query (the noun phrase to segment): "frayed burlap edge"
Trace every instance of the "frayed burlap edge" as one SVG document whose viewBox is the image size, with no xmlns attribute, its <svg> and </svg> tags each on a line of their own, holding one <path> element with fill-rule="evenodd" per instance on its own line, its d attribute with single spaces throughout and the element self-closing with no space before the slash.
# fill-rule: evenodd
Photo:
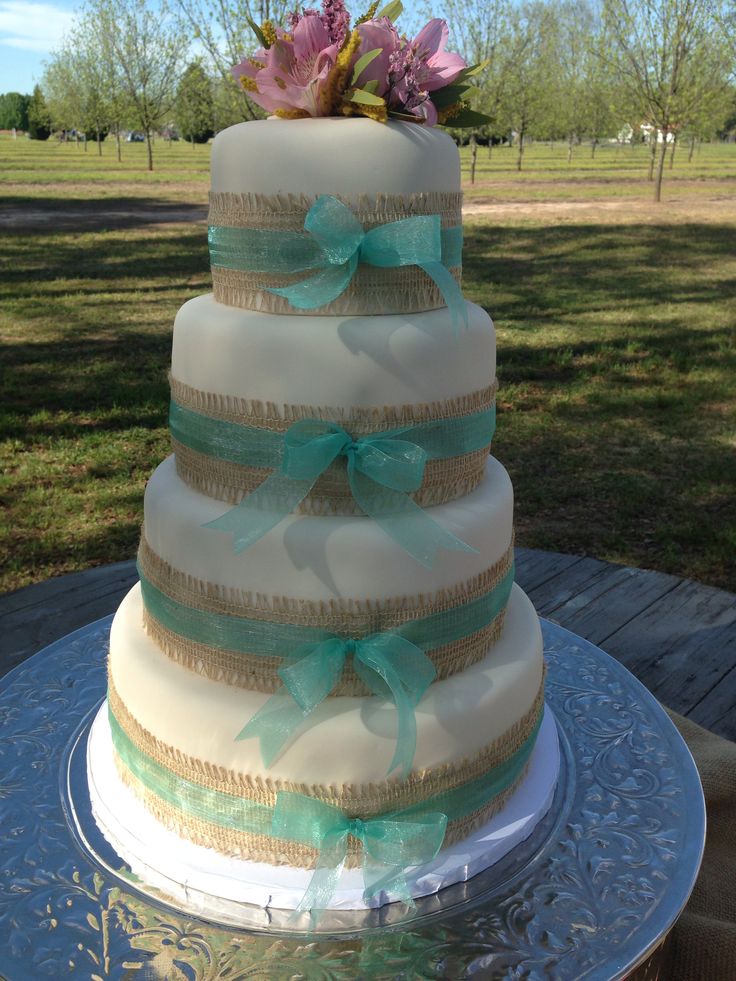
<svg viewBox="0 0 736 981">
<path fill-rule="evenodd" d="M 362 407 L 357 406 L 343 407 L 273 403 L 210 392 L 196 388 L 169 375 L 172 400 L 182 407 L 214 419 L 285 433 L 293 423 L 309 419 L 336 423 L 344 428 L 355 438 L 400 427 L 462 417 L 490 409 L 494 404 L 497 391 L 497 380 L 485 388 L 452 398 L 424 403 L 406 403 L 396 406 L 390 405 Z"/>
<path fill-rule="evenodd" d="M 211 191 L 209 195 L 208 226 L 242 227 L 284 231 L 303 231 L 306 214 L 316 201 L 318 196 L 284 193 L 270 195 L 251 193 L 217 192 Z M 334 195 L 350 208 L 363 227 L 367 229 L 416 215 L 440 215 L 442 228 L 461 226 L 463 193 L 458 192 L 419 192 L 408 195 L 380 194 L 371 195 L 363 194 L 352 196 Z"/>
<path fill-rule="evenodd" d="M 504 552 L 492 565 L 472 577 L 435 591 L 384 598 L 333 597 L 324 601 L 256 593 L 201 579 L 174 567 L 155 552 L 148 542 L 144 525 L 139 545 L 138 562 L 143 575 L 159 590 L 183 605 L 208 612 L 314 627 L 352 637 L 393 629 L 409 619 L 417 619 L 444 612 L 478 598 L 493 589 L 510 570 L 514 556 L 513 536 Z"/>
<path fill-rule="evenodd" d="M 297 868 L 311 869 L 316 866 L 318 851 L 302 844 L 273 836 L 231 829 L 188 815 L 162 799 L 142 784 L 125 766 L 115 752 L 114 758 L 117 771 L 123 781 L 159 823 L 178 836 L 233 858 L 279 866 L 286 865 Z M 519 776 L 510 786 L 472 814 L 448 823 L 443 845 L 446 848 L 467 838 L 472 832 L 486 823 L 503 808 L 528 773 L 528 762 Z M 348 842 L 346 868 L 356 868 L 362 864 L 362 844 L 350 835 Z"/>
<path fill-rule="evenodd" d="M 172 437 L 171 441 L 178 476 L 189 486 L 208 497 L 233 505 L 238 504 L 275 471 L 237 464 L 192 449 Z M 484 448 L 462 455 L 426 461 L 421 488 L 407 495 L 421 507 L 439 505 L 469 494 L 479 486 L 483 479 L 491 446 L 490 441 Z M 292 513 L 320 516 L 360 516 L 364 514 L 354 499 L 348 481 L 346 468 L 342 460 L 334 463 L 319 477 L 308 494 Z"/>
<path fill-rule="evenodd" d="M 126 736 L 139 751 L 173 774 L 203 787 L 269 807 L 274 807 L 278 791 L 287 790 L 311 796 L 337 807 L 349 817 L 359 816 L 365 818 L 405 809 L 426 799 L 468 783 L 504 762 L 520 749 L 529 737 L 538 721 L 544 705 L 544 675 L 530 709 L 500 737 L 473 756 L 434 768 L 412 772 L 406 780 L 389 779 L 380 783 L 335 785 L 327 786 L 260 777 L 224 768 L 193 757 L 161 741 L 137 721 L 118 695 L 113 678 L 109 675 L 108 697 L 110 710 Z M 254 743 L 254 754 L 259 751 Z"/>
<path fill-rule="evenodd" d="M 203 612 L 318 628 L 346 637 L 359 637 L 395 629 L 405 622 L 437 614 L 452 614 L 453 610 L 491 591 L 508 575 L 513 561 L 513 543 L 499 561 L 482 574 L 456 587 L 450 596 L 443 594 L 433 601 L 425 596 L 423 605 L 417 605 L 421 597 L 408 598 L 406 607 L 397 607 L 393 601 L 387 610 L 372 608 L 359 611 L 327 612 L 321 605 L 302 600 L 287 601 L 287 611 L 276 610 L 273 600 L 264 608 L 261 601 L 249 607 L 238 601 L 248 598 L 216 585 L 205 583 L 175 570 L 154 553 L 143 535 L 139 549 L 139 567 L 142 574 L 154 587 L 178 603 Z M 194 641 L 162 625 L 144 605 L 143 625 L 147 633 L 165 655 L 185 667 L 214 681 L 265 693 L 275 692 L 282 685 L 276 671 L 284 664 L 281 658 L 222 649 Z M 436 668 L 438 680 L 460 672 L 483 658 L 501 635 L 505 617 L 505 608 L 489 623 L 477 631 L 426 653 Z M 364 696 L 370 693 L 348 660 L 338 685 L 330 695 Z"/>
<path fill-rule="evenodd" d="M 148 635 L 167 657 L 186 668 L 211 680 L 265 694 L 273 693 L 283 685 L 276 671 L 284 664 L 282 658 L 259 655 L 251 655 L 215 648 L 193 641 L 166 628 L 144 608 L 143 625 Z M 505 618 L 504 609 L 491 622 L 479 630 L 459 640 L 426 653 L 436 668 L 436 681 L 460 672 L 483 658 L 501 635 Z M 351 659 L 346 662 L 339 682 L 327 697 L 346 696 L 366 696 L 371 693 L 355 671 Z"/>
<path fill-rule="evenodd" d="M 303 275 L 260 274 L 211 265 L 214 298 L 218 303 L 262 313 L 308 316 L 370 316 L 422 312 L 446 307 L 446 302 L 437 284 L 419 266 L 409 266 L 398 269 L 382 268 L 360 264 L 346 289 L 331 302 L 313 309 L 296 308 L 284 297 L 267 290 L 281 288 L 304 279 Z M 453 267 L 448 270 L 459 286 L 461 282 L 461 267 Z"/>
</svg>

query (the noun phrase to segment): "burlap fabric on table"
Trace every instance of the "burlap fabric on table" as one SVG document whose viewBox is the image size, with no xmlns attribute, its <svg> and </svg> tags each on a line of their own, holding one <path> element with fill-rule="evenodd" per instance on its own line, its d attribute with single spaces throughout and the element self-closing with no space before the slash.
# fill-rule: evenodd
<svg viewBox="0 0 736 981">
<path fill-rule="evenodd" d="M 688 745 L 699 770 L 705 793 L 708 829 L 703 864 L 690 901 L 670 935 L 657 976 L 663 981 L 736 981 L 736 745 L 709 732 L 684 717 L 670 711 L 670 716 Z"/>
</svg>

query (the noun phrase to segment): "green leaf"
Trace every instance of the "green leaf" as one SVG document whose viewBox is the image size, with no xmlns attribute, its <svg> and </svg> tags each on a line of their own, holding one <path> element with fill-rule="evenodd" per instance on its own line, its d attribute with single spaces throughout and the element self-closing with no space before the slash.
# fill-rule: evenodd
<svg viewBox="0 0 736 981">
<path fill-rule="evenodd" d="M 463 99 L 463 96 L 468 92 L 470 87 L 465 85 L 459 85 L 456 83 L 431 92 L 431 100 L 437 109 L 442 109 L 455 104 Z"/>
<path fill-rule="evenodd" d="M 468 78 L 475 76 L 485 70 L 490 64 L 490 59 L 487 59 L 482 62 L 471 66 L 469 66 L 462 70 L 455 80 L 454 85 Z"/>
<path fill-rule="evenodd" d="M 403 5 L 401 0 L 390 0 L 390 2 L 375 15 L 375 19 L 379 19 L 386 16 L 390 21 L 395 22 L 400 16 L 403 11 Z"/>
<path fill-rule="evenodd" d="M 446 121 L 443 125 L 450 128 L 478 128 L 486 125 L 491 121 L 489 116 L 468 108 L 464 108 L 456 115 Z"/>
<path fill-rule="evenodd" d="M 375 94 L 378 87 L 378 79 L 372 79 L 366 83 L 362 86 L 363 90 L 372 93 L 370 94 Z"/>
<path fill-rule="evenodd" d="M 350 97 L 350 101 L 360 104 L 379 106 L 385 105 L 385 99 L 375 95 L 365 89 L 358 89 L 360 88 L 354 90 Z"/>
<path fill-rule="evenodd" d="M 251 17 L 247 16 L 246 19 L 250 27 L 253 31 L 262 47 L 267 49 L 270 47 L 261 29 Z"/>
<path fill-rule="evenodd" d="M 371 62 L 382 52 L 383 48 L 377 48 L 365 53 L 359 58 L 354 67 L 351 84 L 355 85 L 359 77 Z"/>
</svg>

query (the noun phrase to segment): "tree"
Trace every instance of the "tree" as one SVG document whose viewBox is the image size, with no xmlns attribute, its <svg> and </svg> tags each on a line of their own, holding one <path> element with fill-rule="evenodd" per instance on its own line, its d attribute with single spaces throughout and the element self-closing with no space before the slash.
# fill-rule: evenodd
<svg viewBox="0 0 736 981">
<path fill-rule="evenodd" d="M 40 86 L 36 85 L 33 91 L 28 108 L 28 129 L 30 138 L 37 140 L 44 141 L 48 139 L 51 133 L 51 118 L 50 113 Z"/>
<path fill-rule="evenodd" d="M 88 10 L 98 23 L 100 31 L 108 38 L 110 50 L 119 68 L 123 89 L 129 103 L 132 116 L 146 137 L 149 171 L 153 170 L 152 133 L 170 114 L 174 105 L 179 78 L 183 70 L 188 48 L 188 40 L 178 19 L 174 17 L 165 0 L 161 0 L 155 11 L 147 6 L 146 0 L 91 0 Z"/>
<path fill-rule="evenodd" d="M 0 95 L 0 129 L 13 129 L 25 131 L 28 129 L 28 108 L 30 101 L 30 96 L 15 92 L 10 92 Z"/>
<path fill-rule="evenodd" d="M 232 77 L 231 68 L 239 62 L 258 45 L 249 23 L 250 19 L 260 24 L 269 19 L 276 25 L 282 25 L 288 12 L 299 6 L 291 0 L 217 0 L 174 0 L 178 9 L 189 25 L 192 35 L 204 49 L 212 67 L 223 83 L 218 97 L 222 105 L 222 114 L 239 121 L 262 118 L 263 112 L 251 102 L 242 88 Z"/>
<path fill-rule="evenodd" d="M 186 69 L 179 84 L 176 97 L 175 116 L 178 129 L 183 136 L 193 144 L 207 142 L 214 134 L 214 125 L 215 111 L 211 81 L 199 60 L 195 60 Z"/>
<path fill-rule="evenodd" d="M 531 135 L 542 137 L 549 134 L 552 128 L 551 120 L 554 114 L 554 95 L 552 81 L 552 40 L 555 36 L 552 9 L 537 0 L 514 9 L 511 15 L 510 43 L 513 56 L 504 88 L 500 115 L 518 142 L 517 169 L 521 171 L 525 138 Z"/>
<path fill-rule="evenodd" d="M 660 202 L 664 163 L 669 139 L 688 123 L 704 100 L 726 85 L 731 65 L 722 31 L 718 0 L 603 0 L 605 17 L 613 50 L 615 68 L 632 99 L 640 108 L 642 119 L 653 128 L 652 162 L 659 147 L 659 156 L 655 187 L 655 200 Z"/>
</svg>

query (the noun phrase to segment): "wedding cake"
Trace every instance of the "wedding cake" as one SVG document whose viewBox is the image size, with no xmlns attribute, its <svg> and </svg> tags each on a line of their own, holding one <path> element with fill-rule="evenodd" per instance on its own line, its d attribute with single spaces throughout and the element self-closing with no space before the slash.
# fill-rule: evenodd
<svg viewBox="0 0 736 981">
<path fill-rule="evenodd" d="M 531 829 L 550 803 L 557 767 L 554 727 L 544 713 L 542 638 L 535 609 L 513 579 L 513 493 L 510 478 L 489 452 L 495 424 L 495 333 L 490 317 L 461 296 L 461 202 L 459 153 L 449 135 L 406 121 L 377 122 L 362 117 L 249 121 L 221 132 L 213 143 L 209 236 L 214 293 L 185 302 L 175 320 L 170 381 L 172 453 L 156 470 L 146 487 L 139 578 L 114 617 L 110 638 L 108 699 L 93 728 L 89 754 L 90 791 L 98 823 L 138 874 L 164 870 L 167 883 L 191 883 L 194 872 L 242 883 L 248 900 L 305 908 L 372 905 L 423 894 L 486 865 Z M 529 785 L 533 766 L 539 771 L 513 830 L 482 837 L 490 826 L 503 829 L 509 803 Z M 427 868 L 444 869 L 429 882 Z"/>
</svg>

